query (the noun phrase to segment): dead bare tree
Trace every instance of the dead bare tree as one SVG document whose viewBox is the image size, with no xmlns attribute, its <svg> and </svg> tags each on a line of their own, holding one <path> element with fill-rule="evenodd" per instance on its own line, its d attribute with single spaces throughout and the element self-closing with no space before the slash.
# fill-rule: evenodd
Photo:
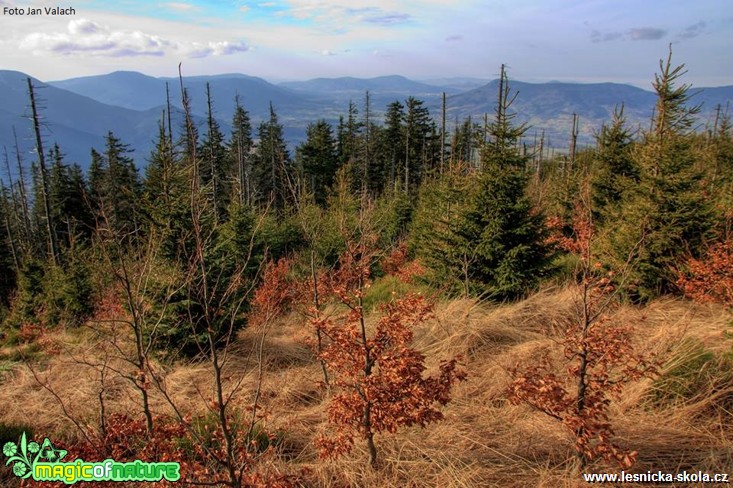
<svg viewBox="0 0 733 488">
<path fill-rule="evenodd" d="M 96 231 L 96 243 L 106 268 L 113 278 L 113 290 L 124 305 L 124 309 L 115 314 L 94 318 L 91 323 L 99 325 L 106 324 L 112 326 L 92 328 L 99 339 L 110 346 L 115 352 L 115 358 L 129 365 L 132 369 L 124 369 L 106 365 L 103 369 L 101 363 L 87 363 L 103 370 L 110 369 L 130 382 L 140 392 L 142 409 L 146 420 L 146 428 L 150 434 L 153 430 L 154 417 L 150 405 L 150 382 L 148 373 L 151 369 L 150 356 L 156 346 L 159 330 L 165 318 L 171 297 L 180 291 L 182 285 L 169 285 L 162 302 L 156 308 L 151 302 L 154 298 L 151 289 L 158 262 L 158 250 L 154 228 L 150 229 L 145 243 L 141 243 L 138 231 L 124 232 L 109 225 L 103 204 L 100 211 L 102 225 Z M 128 342 L 122 337 L 116 327 L 123 324 L 133 336 L 133 351 L 127 349 Z"/>
<path fill-rule="evenodd" d="M 259 269 L 252 273 L 253 257 L 255 241 L 264 217 L 255 224 L 249 243 L 243 257 L 230 268 L 221 266 L 210 258 L 209 252 L 217 243 L 219 223 L 213 217 L 215 211 L 202 193 L 199 182 L 199 161 L 196 153 L 197 141 L 190 114 L 190 106 L 180 77 L 183 95 L 189 163 L 191 170 L 189 242 L 183 246 L 179 263 L 181 290 L 185 297 L 186 309 L 182 317 L 187 322 L 202 357 L 209 363 L 213 386 L 212 397 L 205 403 L 215 417 L 223 442 L 223 452 L 207 445 L 188 419 L 186 413 L 166 386 L 164 378 L 154 371 L 148 370 L 155 386 L 192 437 L 197 440 L 209 458 L 225 472 L 225 479 L 215 483 L 241 488 L 245 472 L 252 464 L 251 442 L 256 426 L 255 418 L 260 397 L 258 385 L 253 395 L 252 419 L 246 432 L 240 432 L 232 420 L 237 410 L 234 401 L 241 391 L 247 368 L 234 379 L 225 378 L 225 371 L 231 360 L 231 345 L 239 324 L 244 318 L 245 305 L 258 283 Z M 257 351 L 250 351 L 250 356 L 257 356 L 257 384 L 261 385 L 264 372 L 262 351 L 269 326 L 260 327 Z"/>
<path fill-rule="evenodd" d="M 40 116 L 37 104 L 37 99 L 31 78 L 29 77 L 27 81 L 29 97 L 31 105 L 32 115 L 31 119 L 33 124 L 36 142 L 36 147 L 39 163 L 39 173 L 41 181 L 42 197 L 44 208 L 44 218 L 46 226 L 49 250 L 49 254 L 52 264 L 57 265 L 59 262 L 58 244 L 56 238 L 50 205 L 48 174 L 48 170 L 45 163 L 45 157 L 42 140 Z"/>
</svg>

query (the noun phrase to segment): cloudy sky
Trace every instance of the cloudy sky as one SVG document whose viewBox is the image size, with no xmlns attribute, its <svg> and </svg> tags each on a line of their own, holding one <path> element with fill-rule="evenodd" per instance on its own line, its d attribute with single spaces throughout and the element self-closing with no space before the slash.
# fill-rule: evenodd
<svg viewBox="0 0 733 488">
<path fill-rule="evenodd" d="M 156 76 L 174 76 L 181 61 L 186 75 L 244 73 L 274 81 L 341 76 L 370 77 L 397 73 L 416 79 L 455 77 L 495 78 L 502 63 L 509 65 L 511 78 L 526 81 L 608 81 L 625 82 L 648 88 L 659 61 L 672 43 L 675 61 L 686 64 L 689 72 L 685 80 L 697 86 L 733 85 L 733 0 L 274 0 L 270 1 L 206 0 L 165 2 L 74 0 L 70 3 L 16 0 L 0 0 L 0 8 L 24 8 L 27 15 L 0 15 L 0 68 L 22 71 L 46 81 L 132 69 Z M 29 16 L 27 9 L 49 6 L 74 7 L 74 16 Z"/>
</svg>

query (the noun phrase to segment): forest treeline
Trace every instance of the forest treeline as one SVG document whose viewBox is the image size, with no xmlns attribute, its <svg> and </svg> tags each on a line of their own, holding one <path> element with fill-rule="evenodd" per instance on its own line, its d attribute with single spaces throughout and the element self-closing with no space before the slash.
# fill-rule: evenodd
<svg viewBox="0 0 733 488">
<path fill-rule="evenodd" d="M 216 316 L 203 320 L 215 301 L 222 310 L 236 303 L 236 313 L 227 317 L 244 327 L 248 305 L 266 262 L 288 256 L 296 261 L 295 272 L 308 275 L 314 268 L 334 270 L 349 241 L 368 231 L 378 236 L 378 247 L 386 252 L 401 245 L 427 269 L 423 281 L 447 295 L 479 296 L 498 301 L 523 297 L 544 281 L 571 273 L 571 258 L 550 239 L 552 233 L 573 234 L 572 217 L 580 203 L 591 209 L 598 236 L 598 254 L 608 269 L 629 268 L 623 296 L 636 302 L 679 291 L 677 282 L 687 259 L 702 257 L 711 245 L 729 238 L 733 203 L 733 135 L 727 107 L 718 107 L 714 120 L 700 120 L 688 86 L 681 81 L 685 69 L 662 61 L 654 85 L 658 99 L 649 127 L 629 127 L 621 106 L 596 135 L 594 147 L 577 149 L 575 128 L 569 128 L 569 152 L 552 158 L 525 143 L 526 125 L 516 123 L 512 103 L 516 97 L 502 68 L 495 113 L 482 124 L 467 120 L 450 134 L 417 98 L 389 103 L 383 120 L 375 120 L 368 91 L 361 106 L 352 102 L 336 127 L 321 119 L 308 125 L 307 140 L 290 153 L 274 106 L 268 119 L 256 127 L 237 98 L 231 134 L 223 134 L 214 116 L 217 95 L 208 91 L 208 118 L 198 127 L 188 115 L 184 127 L 171 127 L 169 110 L 162 112 L 155 146 L 142 173 L 130 156 L 132 149 L 110 132 L 103 148 L 91 150 L 89 171 L 65 160 L 62 144 L 45 148 L 30 81 L 28 85 L 39 157 L 29 163 L 16 151 L 5 149 L 0 210 L 0 317 L 8 330 L 31 324 L 47 327 L 84 323 L 103 305 L 109 292 L 123 293 L 116 278 L 134 263 L 144 262 L 149 279 L 141 293 L 161 309 L 157 348 L 195 352 L 197 326 L 225 327 Z M 190 103 L 183 89 L 183 108 L 190 113 Z"/>
</svg>

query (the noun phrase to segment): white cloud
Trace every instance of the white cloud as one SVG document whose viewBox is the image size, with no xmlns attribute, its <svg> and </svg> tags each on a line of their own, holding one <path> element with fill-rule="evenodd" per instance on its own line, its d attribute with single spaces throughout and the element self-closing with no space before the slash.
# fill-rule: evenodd
<svg viewBox="0 0 733 488">
<path fill-rule="evenodd" d="M 383 58 L 392 58 L 394 54 L 377 49 L 375 49 L 371 52 L 372 56 Z"/>
<path fill-rule="evenodd" d="M 20 42 L 20 48 L 41 55 L 48 53 L 67 55 L 83 54 L 89 56 L 125 57 L 138 56 L 162 56 L 169 53 L 176 53 L 195 58 L 228 55 L 249 50 L 248 46 L 243 42 L 211 41 L 204 43 L 193 41 L 176 41 L 145 33 L 138 30 L 134 31 L 116 30 L 87 19 L 82 18 L 73 20 L 68 23 L 66 32 L 37 32 L 26 35 Z"/>
<path fill-rule="evenodd" d="M 277 13 L 281 17 L 288 16 L 300 20 L 311 20 L 325 25 L 340 26 L 364 23 L 388 26 L 401 24 L 412 19 L 414 15 L 396 10 L 399 5 L 388 1 L 378 5 L 356 1 L 346 4 L 337 4 L 333 2 L 327 2 L 316 0 L 288 0 L 288 7 Z"/>
<path fill-rule="evenodd" d="M 362 17 L 361 21 L 371 23 L 373 24 L 390 25 L 400 24 L 408 21 L 413 17 L 409 14 L 398 12 L 376 12 L 371 15 L 366 15 Z"/>
<path fill-rule="evenodd" d="M 186 3 L 174 2 L 171 2 L 167 3 L 162 4 L 172 10 L 187 11 L 195 10 L 198 8 L 197 7 L 191 4 Z"/>
<path fill-rule="evenodd" d="M 106 27 L 86 19 L 70 20 L 66 32 L 47 33 L 39 32 L 28 34 L 20 43 L 20 48 L 32 51 L 37 54 L 50 53 L 69 55 L 82 53 L 86 55 L 104 55 L 113 57 L 130 56 L 160 56 L 165 53 L 165 49 L 171 46 L 170 42 L 159 37 L 138 31 L 112 31 Z"/>
<path fill-rule="evenodd" d="M 244 43 L 231 43 L 227 41 L 220 42 L 209 42 L 204 44 L 195 42 L 185 48 L 185 53 L 188 57 L 195 58 L 207 57 L 212 55 L 217 56 L 230 55 L 239 52 L 247 52 L 250 48 Z"/>
<path fill-rule="evenodd" d="M 87 19 L 82 18 L 82 19 L 70 21 L 68 25 L 68 30 L 70 34 L 75 35 L 88 34 L 92 34 L 97 33 L 103 30 L 101 26 Z"/>
</svg>

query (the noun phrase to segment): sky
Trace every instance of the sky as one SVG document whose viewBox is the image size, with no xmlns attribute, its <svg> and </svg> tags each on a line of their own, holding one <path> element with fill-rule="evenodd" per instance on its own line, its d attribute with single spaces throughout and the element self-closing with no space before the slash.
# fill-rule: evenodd
<svg viewBox="0 0 733 488">
<path fill-rule="evenodd" d="M 419 80 L 460 77 L 495 79 L 502 63 L 508 66 L 510 78 L 523 81 L 623 82 L 648 89 L 671 43 L 675 64 L 685 63 L 688 73 L 683 81 L 699 87 L 733 85 L 733 0 L 266 0 L 262 1 L 208 0 L 158 2 L 138 1 L 61 0 L 53 3 L 42 0 L 0 0 L 0 69 L 18 70 L 45 81 L 131 70 L 154 76 L 176 76 L 180 62 L 185 76 L 242 73 L 276 81 L 345 76 L 368 77 L 397 74 Z M 73 8 L 72 15 L 47 15 L 43 7 Z M 40 9 L 41 15 L 30 15 L 30 8 Z"/>
</svg>

